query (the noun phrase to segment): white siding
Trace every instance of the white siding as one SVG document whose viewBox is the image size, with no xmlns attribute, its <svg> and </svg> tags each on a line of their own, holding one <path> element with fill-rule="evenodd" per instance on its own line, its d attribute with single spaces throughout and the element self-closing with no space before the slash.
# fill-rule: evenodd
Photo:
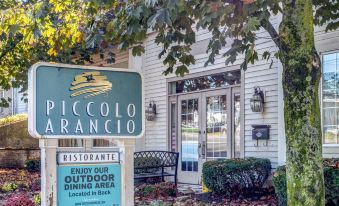
<svg viewBox="0 0 339 206">
<path fill-rule="evenodd" d="M 244 73 L 244 82 L 242 86 L 244 97 L 244 145 L 245 157 L 253 157 L 270 158 L 273 168 L 276 168 L 278 164 L 278 107 L 278 73 L 279 63 L 277 59 L 272 59 L 273 63 L 271 66 L 271 61 L 261 60 L 257 61 L 254 65 L 250 65 L 248 69 Z M 257 86 L 264 92 L 265 96 L 264 113 L 258 113 L 252 112 L 249 103 L 251 98 L 254 93 L 254 87 Z M 258 36 L 263 37 L 257 40 L 257 49 L 260 55 L 265 51 L 270 51 L 273 53 L 278 50 L 273 41 L 269 39 L 269 34 L 261 28 Z M 252 139 L 252 125 L 255 124 L 270 125 L 270 138 L 268 141 L 264 140 L 257 141 Z M 277 17 L 272 22 L 277 28 Z"/>
<path fill-rule="evenodd" d="M 24 100 L 23 93 L 19 93 L 19 89 L 14 89 L 14 103 L 15 101 L 14 108 L 15 106 L 14 111 L 15 114 L 27 113 L 28 111 L 28 106 L 26 102 Z"/>
<path fill-rule="evenodd" d="M 9 107 L 5 108 L 4 107 L 0 107 L 0 118 L 2 118 L 8 116 L 12 114 L 12 104 L 13 103 L 9 102 Z M 6 91 L 7 90 L 4 90 L 0 89 L 0 98 L 5 98 L 5 99 L 9 98 L 7 97 L 12 98 L 12 91 L 11 89 Z"/>
<path fill-rule="evenodd" d="M 166 98 L 167 100 L 166 91 L 166 80 L 162 73 L 165 69 L 162 63 L 162 61 L 157 58 L 162 48 L 154 43 L 154 35 L 150 35 L 147 39 L 145 43 L 145 50 L 143 68 L 145 92 L 145 102 L 147 106 L 150 101 L 155 101 L 157 108 L 157 115 L 155 121 L 146 121 L 146 125 L 144 146 L 145 150 L 167 150 L 167 137 L 166 133 L 167 129 L 166 115 L 167 107 Z"/>
</svg>

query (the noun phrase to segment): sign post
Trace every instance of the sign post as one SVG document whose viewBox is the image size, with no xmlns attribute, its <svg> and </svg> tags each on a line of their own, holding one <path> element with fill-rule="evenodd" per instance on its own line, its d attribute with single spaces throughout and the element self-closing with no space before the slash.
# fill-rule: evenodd
<svg viewBox="0 0 339 206">
<path fill-rule="evenodd" d="M 134 142 L 136 138 L 142 137 L 145 125 L 144 120 L 144 113 L 143 80 L 140 73 L 123 69 L 42 63 L 37 63 L 29 70 L 29 115 L 28 128 L 30 133 L 33 137 L 40 138 L 41 157 L 42 169 L 41 173 L 42 185 L 42 205 L 69 206 L 84 205 L 113 206 L 129 206 L 134 204 L 133 165 Z M 58 139 L 70 139 L 78 139 L 104 139 L 118 139 L 118 147 L 108 150 L 96 149 L 92 147 L 75 148 L 67 150 L 58 147 Z"/>
</svg>

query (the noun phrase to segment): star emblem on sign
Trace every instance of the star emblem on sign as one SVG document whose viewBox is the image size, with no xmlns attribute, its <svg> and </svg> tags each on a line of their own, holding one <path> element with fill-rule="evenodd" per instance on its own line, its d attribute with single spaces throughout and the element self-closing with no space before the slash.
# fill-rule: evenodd
<svg viewBox="0 0 339 206">
<path fill-rule="evenodd" d="M 93 75 L 94 74 L 91 74 L 84 77 L 88 80 L 86 81 L 89 82 L 94 80 Z"/>
</svg>

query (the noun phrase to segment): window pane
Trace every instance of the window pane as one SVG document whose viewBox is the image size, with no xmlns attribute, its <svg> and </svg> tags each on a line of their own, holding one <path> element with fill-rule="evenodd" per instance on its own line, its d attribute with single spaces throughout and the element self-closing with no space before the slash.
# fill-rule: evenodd
<svg viewBox="0 0 339 206">
<path fill-rule="evenodd" d="M 93 147 L 117 147 L 117 143 L 113 140 L 103 139 L 93 139 Z"/>
<path fill-rule="evenodd" d="M 227 116 L 226 99 L 226 95 L 222 95 L 218 96 L 212 96 L 206 98 L 206 110 L 207 126 L 206 124 L 207 130 L 207 158 L 212 159 L 227 158 L 227 138 L 228 140 L 227 131 Z"/>
<path fill-rule="evenodd" d="M 336 110 L 338 109 L 334 108 L 324 108 L 323 111 L 323 125 L 326 126 L 336 126 L 337 124 L 337 117 Z"/>
<path fill-rule="evenodd" d="M 198 122 L 199 118 L 198 111 L 198 99 L 190 99 L 181 101 L 181 145 L 182 171 L 188 171 L 197 172 L 198 168 L 196 167 L 198 160 L 198 143 L 199 131 Z"/>
<path fill-rule="evenodd" d="M 323 56 L 323 67 L 322 90 L 322 113 L 323 135 L 323 142 L 326 144 L 338 144 L 339 142 L 338 136 L 339 122 L 339 87 L 338 89 L 339 81 L 339 54 L 328 54 Z"/>
<path fill-rule="evenodd" d="M 337 127 L 335 126 L 324 126 L 324 143 L 327 144 L 336 144 L 337 142 Z"/>
<path fill-rule="evenodd" d="M 170 113 L 171 117 L 170 118 L 170 147 L 171 151 L 175 152 L 177 147 L 177 140 L 176 131 L 177 115 L 176 117 L 177 112 L 176 107 L 176 103 L 171 102 Z"/>
<path fill-rule="evenodd" d="M 235 158 L 240 158 L 241 153 L 240 146 L 240 128 L 241 130 L 240 123 L 240 94 L 235 94 L 234 97 L 234 136 L 235 146 L 234 144 L 235 150 Z"/>
<path fill-rule="evenodd" d="M 83 147 L 83 140 L 81 139 L 59 139 L 58 141 L 59 147 Z"/>
</svg>

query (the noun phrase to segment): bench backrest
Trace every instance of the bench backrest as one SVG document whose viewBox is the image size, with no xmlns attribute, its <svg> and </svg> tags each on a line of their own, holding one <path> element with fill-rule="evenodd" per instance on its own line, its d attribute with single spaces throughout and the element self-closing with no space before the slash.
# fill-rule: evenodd
<svg viewBox="0 0 339 206">
<path fill-rule="evenodd" d="M 178 159 L 179 153 L 174 152 L 162 151 L 144 151 L 140 152 L 135 152 L 134 155 L 134 169 L 158 168 L 161 167 L 177 167 L 178 163 Z"/>
</svg>

